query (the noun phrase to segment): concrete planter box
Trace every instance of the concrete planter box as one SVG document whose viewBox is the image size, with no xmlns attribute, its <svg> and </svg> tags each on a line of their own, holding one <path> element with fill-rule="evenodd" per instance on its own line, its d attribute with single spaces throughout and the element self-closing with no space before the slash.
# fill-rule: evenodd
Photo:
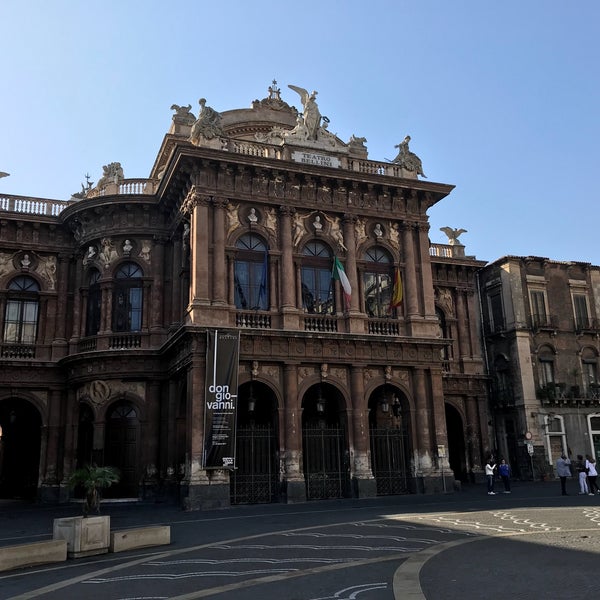
<svg viewBox="0 0 600 600">
<path fill-rule="evenodd" d="M 76 558 L 107 553 L 109 549 L 110 541 L 110 516 L 105 516 L 85 517 L 80 516 L 56 519 L 53 521 L 53 539 L 58 540 L 66 540 L 67 544 L 67 554 L 69 558 Z"/>
</svg>

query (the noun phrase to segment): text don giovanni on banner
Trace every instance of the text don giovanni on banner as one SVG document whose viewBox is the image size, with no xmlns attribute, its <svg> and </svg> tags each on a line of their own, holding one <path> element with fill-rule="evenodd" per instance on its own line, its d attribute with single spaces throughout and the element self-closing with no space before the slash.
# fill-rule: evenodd
<svg viewBox="0 0 600 600">
<path fill-rule="evenodd" d="M 204 468 L 235 469 L 236 420 L 238 381 L 239 343 L 239 332 L 213 330 L 207 332 L 206 388 L 205 394 L 204 445 Z"/>
</svg>

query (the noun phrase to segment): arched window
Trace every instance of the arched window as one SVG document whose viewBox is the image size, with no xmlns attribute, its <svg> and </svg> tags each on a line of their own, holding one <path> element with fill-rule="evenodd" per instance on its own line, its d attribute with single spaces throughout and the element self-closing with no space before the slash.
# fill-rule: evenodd
<svg viewBox="0 0 600 600">
<path fill-rule="evenodd" d="M 101 276 L 99 271 L 95 269 L 90 271 L 87 304 L 86 330 L 85 334 L 88 336 L 96 335 L 98 333 L 100 325 L 101 309 L 101 291 L 99 281 Z"/>
<path fill-rule="evenodd" d="M 268 310 L 269 303 L 268 296 L 268 249 L 264 241 L 257 235 L 250 233 L 242 236 L 237 240 L 236 245 L 237 250 L 234 269 L 235 299 L 236 308 L 247 310 Z"/>
<path fill-rule="evenodd" d="M 308 313 L 325 314 L 331 314 L 335 312 L 335 306 L 332 275 L 332 257 L 330 249 L 323 243 L 318 241 L 309 241 L 303 249 L 303 260 L 301 270 L 302 302 L 304 311 Z"/>
<path fill-rule="evenodd" d="M 133 332 L 141 330 L 142 318 L 142 309 L 143 291 L 141 278 L 143 277 L 143 273 L 140 267 L 136 263 L 128 262 L 120 266 L 115 275 L 115 282 L 113 300 L 113 331 L 118 332 Z"/>
<path fill-rule="evenodd" d="M 364 253 L 363 258 L 366 262 L 363 278 L 365 301 L 365 311 L 369 317 L 384 318 L 391 316 L 390 304 L 393 285 L 393 278 L 391 266 L 392 262 L 390 255 L 386 250 L 377 246 L 370 248 Z"/>
<path fill-rule="evenodd" d="M 26 276 L 18 276 L 9 283 L 5 313 L 3 342 L 27 344 L 34 344 L 36 340 L 39 308 L 39 294 L 40 288 L 38 284 L 33 278 Z"/>
</svg>

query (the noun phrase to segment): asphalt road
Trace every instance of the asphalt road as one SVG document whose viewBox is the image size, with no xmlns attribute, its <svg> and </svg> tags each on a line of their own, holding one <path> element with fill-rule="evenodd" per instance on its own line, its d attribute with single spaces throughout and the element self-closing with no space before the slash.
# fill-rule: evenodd
<svg viewBox="0 0 600 600">
<path fill-rule="evenodd" d="M 513 483 L 513 494 L 487 496 L 482 485 L 458 493 L 433 496 L 406 496 L 282 505 L 241 506 L 218 511 L 185 513 L 173 506 L 142 504 L 107 504 L 102 513 L 110 514 L 113 531 L 143 525 L 170 524 L 172 545 L 68 561 L 57 564 L 0 573 L 0 599 L 57 599 L 148 600 L 208 598 L 214 600 L 440 600 L 512 598 L 584 599 L 597 596 L 600 578 L 600 496 L 560 496 L 558 483 Z M 0 502 L 0 546 L 51 539 L 52 518 L 78 514 L 77 506 L 42 507 Z"/>
</svg>

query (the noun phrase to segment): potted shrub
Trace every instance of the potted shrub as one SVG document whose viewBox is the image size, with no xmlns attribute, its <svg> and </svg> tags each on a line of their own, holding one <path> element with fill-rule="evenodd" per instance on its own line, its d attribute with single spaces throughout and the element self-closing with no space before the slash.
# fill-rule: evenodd
<svg viewBox="0 0 600 600">
<path fill-rule="evenodd" d="M 100 490 L 118 482 L 120 478 L 118 470 L 113 467 L 107 466 L 86 465 L 85 467 L 76 470 L 69 479 L 69 485 L 72 489 L 81 486 L 84 490 L 83 516 L 54 519 L 53 539 L 63 539 L 67 541 L 67 553 L 70 558 L 75 558 L 99 554 L 108 552 L 110 540 L 110 516 L 99 516 L 100 500 Z M 91 511 L 97 512 L 97 516 L 88 516 Z"/>
<path fill-rule="evenodd" d="M 87 517 L 90 512 L 100 513 L 100 490 L 109 487 L 114 483 L 119 483 L 120 475 L 116 468 L 109 466 L 86 465 L 73 473 L 69 480 L 69 487 L 73 489 L 81 485 L 85 493 L 85 497 L 83 507 L 83 516 Z"/>
</svg>

